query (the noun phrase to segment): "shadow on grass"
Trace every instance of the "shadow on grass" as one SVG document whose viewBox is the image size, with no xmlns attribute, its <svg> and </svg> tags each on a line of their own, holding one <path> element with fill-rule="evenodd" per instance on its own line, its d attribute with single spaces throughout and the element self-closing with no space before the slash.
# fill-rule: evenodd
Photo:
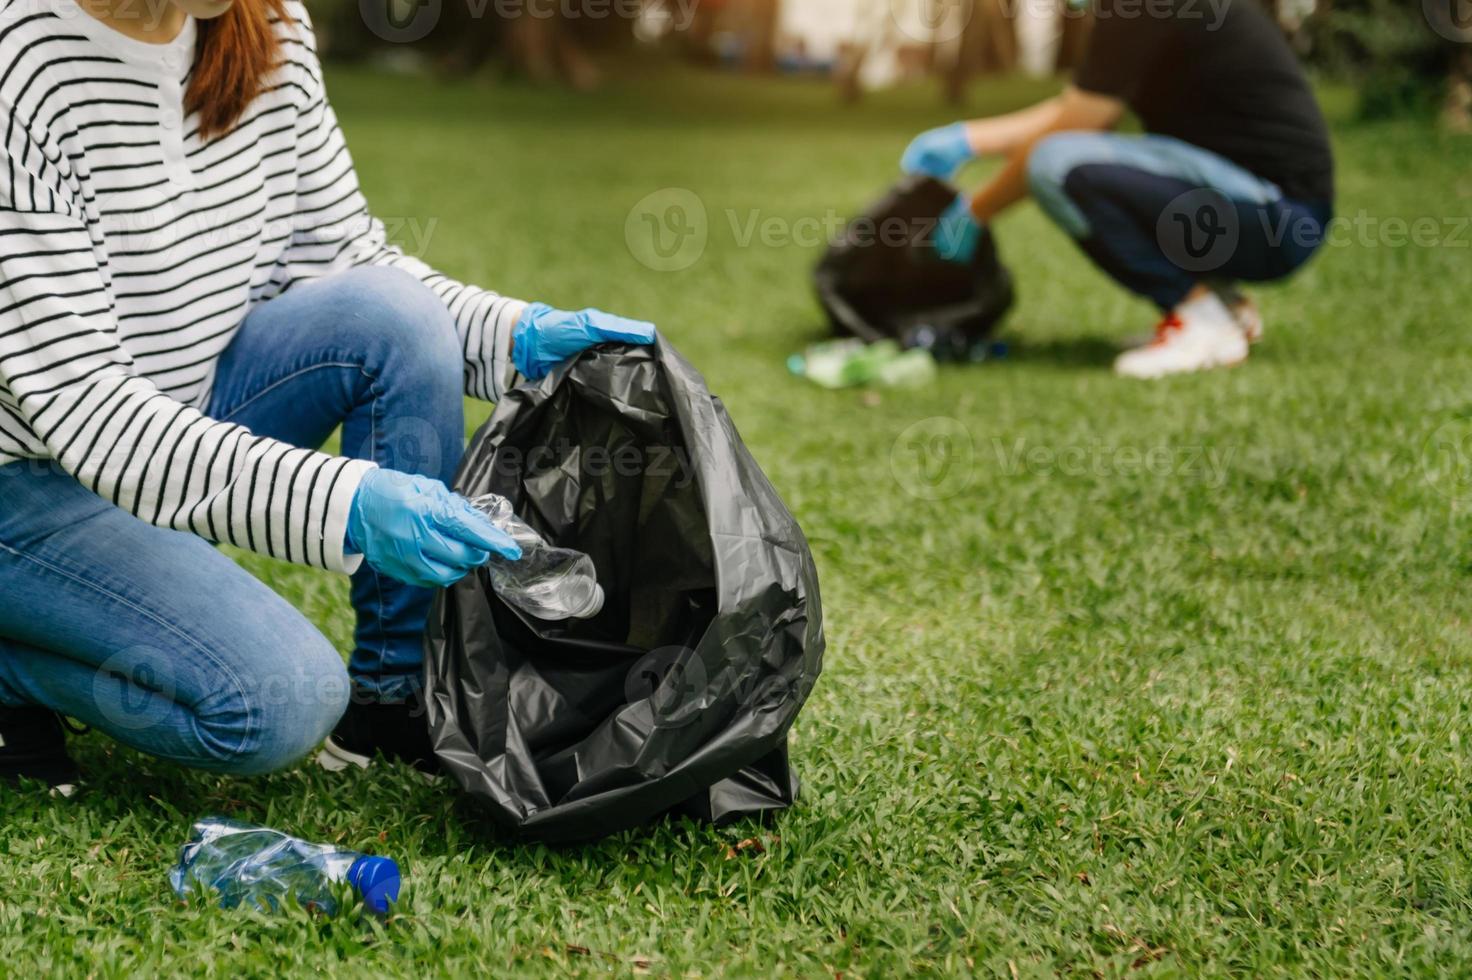
<svg viewBox="0 0 1472 980">
<path fill-rule="evenodd" d="M 1121 345 L 1117 340 L 1101 337 L 1083 337 L 1055 340 L 1031 341 L 1025 338 L 1007 337 L 1009 347 L 1007 359 L 1015 362 L 1053 364 L 1064 367 L 1093 368 L 1108 367 L 1121 351 Z"/>
<path fill-rule="evenodd" d="M 1126 345 L 1117 338 L 1101 336 L 1077 337 L 1053 340 L 1031 339 L 1004 331 L 993 335 L 994 339 L 1006 342 L 1008 350 L 1005 360 L 1032 363 L 1049 363 L 1064 367 L 1096 368 L 1109 366 Z M 843 338 L 841 336 L 807 321 L 794 327 L 791 333 L 793 351 L 800 351 L 810 345 Z"/>
<path fill-rule="evenodd" d="M 661 852 L 707 851 L 735 840 L 754 836 L 775 825 L 777 814 L 757 816 L 717 827 L 675 813 L 597 840 L 550 844 L 522 836 L 498 824 L 484 807 L 446 775 L 430 781 L 406 766 L 380 763 L 369 769 L 331 773 L 319 768 L 311 757 L 278 773 L 244 779 L 197 771 L 136 752 L 96 732 L 72 740 L 72 749 L 83 769 L 83 781 L 76 796 L 69 799 L 50 798 L 38 783 L 5 795 L 6 802 L 35 813 L 57 810 L 82 827 L 110 826 L 121 818 L 134 827 L 133 844 L 151 847 L 160 884 L 197 819 L 212 814 L 274 828 L 301 838 L 384 853 L 411 865 L 426 859 L 446 858 L 472 862 L 491 857 L 527 867 L 550 866 L 557 871 L 601 863 L 613 866 L 628 860 L 629 852 L 654 845 Z"/>
</svg>

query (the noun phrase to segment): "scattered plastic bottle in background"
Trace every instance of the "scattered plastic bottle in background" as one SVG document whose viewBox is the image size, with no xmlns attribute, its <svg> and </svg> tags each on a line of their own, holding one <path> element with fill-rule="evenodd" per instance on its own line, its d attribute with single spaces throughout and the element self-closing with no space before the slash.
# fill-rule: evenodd
<svg viewBox="0 0 1472 980">
<path fill-rule="evenodd" d="M 512 537 L 521 546 L 522 556 L 514 561 L 493 556 L 486 567 L 496 593 L 509 603 L 536 618 L 545 620 L 586 619 L 596 615 L 603 607 L 604 597 L 592 560 L 581 552 L 549 545 L 536 531 L 515 515 L 508 499 L 496 494 L 485 494 L 470 501 L 499 528 Z"/>
<path fill-rule="evenodd" d="M 221 908 L 233 908 L 243 904 L 274 912 L 283 898 L 292 898 L 303 906 L 334 914 L 336 909 L 331 885 L 347 881 L 361 897 L 367 908 L 383 914 L 399 896 L 401 877 L 397 864 L 391 858 L 367 855 L 327 845 L 309 843 L 275 830 L 211 816 L 194 823 L 191 838 L 181 849 L 177 863 L 168 876 L 172 887 L 182 898 L 199 886 L 219 892 Z"/>
<path fill-rule="evenodd" d="M 798 374 L 825 388 L 840 388 L 867 383 L 876 380 L 880 364 L 900 353 L 898 344 L 890 340 L 882 340 L 869 345 L 858 339 L 844 339 L 812 345 L 789 366 Z"/>
<path fill-rule="evenodd" d="M 934 381 L 937 375 L 935 360 L 928 351 L 921 349 L 902 350 L 895 340 L 885 339 L 869 344 L 850 338 L 811 345 L 801 354 L 793 354 L 787 362 L 790 371 L 823 387 L 837 389 L 872 383 L 890 387 L 914 387 L 926 385 Z"/>
<path fill-rule="evenodd" d="M 880 384 L 887 387 L 924 387 L 934 382 L 938 376 L 938 369 L 934 358 L 928 351 L 917 349 L 908 349 L 879 366 L 877 378 Z"/>
</svg>

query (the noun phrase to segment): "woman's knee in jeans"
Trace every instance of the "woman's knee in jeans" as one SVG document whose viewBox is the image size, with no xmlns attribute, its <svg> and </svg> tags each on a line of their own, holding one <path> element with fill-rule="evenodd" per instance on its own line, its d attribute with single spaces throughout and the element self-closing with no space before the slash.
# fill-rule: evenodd
<svg viewBox="0 0 1472 980">
<path fill-rule="evenodd" d="M 257 775 L 281 769 L 303 758 L 329 734 L 347 707 L 350 684 L 342 658 L 328 640 L 304 620 L 295 628 L 263 631 L 246 657 L 231 658 L 248 666 L 221 671 L 218 687 L 192 708 L 198 742 L 198 767 L 240 776 Z"/>
<path fill-rule="evenodd" d="M 312 288 L 332 288 L 340 294 L 340 346 L 365 356 L 364 370 L 371 376 L 373 397 L 381 400 L 375 410 L 371 445 L 343 447 L 350 455 L 372 458 L 382 466 L 448 479 L 458 464 L 464 441 L 464 354 L 453 319 L 441 298 L 414 276 L 398 268 L 368 265 L 344 272 Z"/>
<path fill-rule="evenodd" d="M 360 266 L 319 282 L 313 288 L 334 290 L 333 304 L 340 312 L 340 329 L 350 334 L 342 339 L 343 346 L 372 353 L 393 376 L 381 379 L 382 383 L 430 384 L 449 385 L 458 398 L 464 370 L 464 357 L 454 320 L 444 302 L 433 290 L 409 272 L 390 266 Z"/>
<path fill-rule="evenodd" d="M 1080 166 L 1106 158 L 1104 150 L 1105 135 L 1092 132 L 1061 132 L 1045 137 L 1034 145 L 1027 159 L 1027 175 L 1030 192 L 1043 211 L 1075 238 L 1087 237 L 1088 224 L 1078 204 L 1070 195 L 1068 187 L 1069 178 Z"/>
</svg>

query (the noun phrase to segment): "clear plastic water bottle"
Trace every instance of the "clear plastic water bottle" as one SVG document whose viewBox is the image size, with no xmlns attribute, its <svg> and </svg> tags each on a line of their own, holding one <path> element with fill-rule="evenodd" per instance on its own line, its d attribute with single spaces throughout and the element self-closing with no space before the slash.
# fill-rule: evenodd
<svg viewBox="0 0 1472 980">
<path fill-rule="evenodd" d="M 507 560 L 493 555 L 486 568 L 497 594 L 529 615 L 542 620 L 586 619 L 596 615 L 604 604 L 604 593 L 596 578 L 596 571 L 591 559 L 581 552 L 549 545 L 536 531 L 515 515 L 508 499 L 496 494 L 485 494 L 470 501 L 521 546 L 521 559 Z"/>
<path fill-rule="evenodd" d="M 367 908 L 383 914 L 398 897 L 402 877 L 394 860 L 300 840 L 275 830 L 211 816 L 195 822 L 190 840 L 181 849 L 177 863 L 169 874 L 170 885 L 181 898 L 199 886 L 219 892 L 221 908 L 233 908 L 243 903 L 274 912 L 283 898 L 292 898 L 305 907 L 319 909 L 331 915 L 337 910 L 330 885 L 347 881 L 358 893 Z"/>
</svg>

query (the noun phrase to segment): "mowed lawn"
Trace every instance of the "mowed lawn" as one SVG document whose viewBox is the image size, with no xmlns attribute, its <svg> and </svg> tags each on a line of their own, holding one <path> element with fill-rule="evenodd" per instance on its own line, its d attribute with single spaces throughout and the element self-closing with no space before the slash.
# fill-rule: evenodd
<svg viewBox="0 0 1472 980">
<path fill-rule="evenodd" d="M 1243 368 L 1151 385 L 1114 380 L 1107 367 L 1117 344 L 1152 325 L 1153 310 L 1111 288 L 1030 205 L 999 223 L 999 241 L 1021 284 L 1005 361 L 947 370 L 926 390 L 828 393 L 789 377 L 783 358 L 823 331 L 807 279 L 822 227 L 881 191 L 909 134 L 950 118 L 932 91 L 890 93 L 842 110 L 824 85 L 650 72 L 591 98 L 492 83 L 452 84 L 339 69 L 329 80 L 371 201 L 405 243 L 455 275 L 567 308 L 591 305 L 650 318 L 700 367 L 809 535 L 820 569 L 829 646 L 826 672 L 792 735 L 804 789 L 800 804 L 767 826 L 666 824 L 560 850 L 506 840 L 445 784 L 429 786 L 401 769 L 332 776 L 308 765 L 255 781 L 199 776 L 121 749 L 96 734 L 73 740 L 89 783 L 71 802 L 0 790 L 0 959 L 8 973 L 408 976 L 544 973 L 693 976 L 1376 974 L 1464 969 L 1472 954 L 1472 519 L 1472 280 L 1472 146 L 1415 123 L 1357 124 L 1344 94 L 1331 91 L 1346 225 L 1312 267 L 1286 287 L 1262 292 L 1268 337 Z M 230 911 L 175 900 L 164 877 L 193 819 L 212 811 L 398 857 L 410 884 L 389 921 Z M 347 649 L 351 624 L 342 579 L 242 556 Z M 647 213 L 705 234 L 665 272 L 649 267 Z M 1016 106 L 1049 90 L 1046 83 L 979 85 L 968 108 L 977 113 Z"/>
</svg>

